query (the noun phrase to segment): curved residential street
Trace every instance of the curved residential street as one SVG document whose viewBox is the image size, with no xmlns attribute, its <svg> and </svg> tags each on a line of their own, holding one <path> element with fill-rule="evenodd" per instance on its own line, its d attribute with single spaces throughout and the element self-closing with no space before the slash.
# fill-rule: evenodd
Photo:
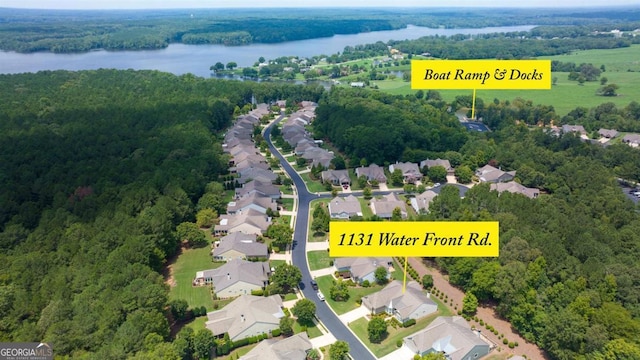
<svg viewBox="0 0 640 360">
<path fill-rule="evenodd" d="M 273 145 L 270 138 L 271 128 L 283 119 L 285 115 L 282 115 L 271 124 L 264 130 L 264 138 L 267 142 L 271 153 L 279 159 L 282 166 L 292 180 L 297 191 L 298 201 L 298 205 L 294 231 L 294 245 L 292 251 L 292 263 L 301 270 L 303 286 L 301 290 L 305 297 L 313 301 L 316 305 L 316 314 L 318 318 L 335 338 L 346 341 L 349 345 L 350 349 L 350 354 L 354 359 L 361 360 L 372 360 L 377 359 L 343 323 L 325 302 L 319 300 L 315 292 L 309 285 L 310 280 L 312 279 L 306 258 L 306 245 L 309 216 L 309 204 L 312 200 L 324 197 L 329 197 L 329 194 L 320 196 L 309 193 L 303 180 L 299 175 Z"/>
</svg>

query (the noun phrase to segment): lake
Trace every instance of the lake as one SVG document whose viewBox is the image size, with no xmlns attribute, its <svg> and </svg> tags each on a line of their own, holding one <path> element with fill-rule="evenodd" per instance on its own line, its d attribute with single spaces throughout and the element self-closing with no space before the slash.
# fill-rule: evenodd
<svg viewBox="0 0 640 360">
<path fill-rule="evenodd" d="M 124 51 L 109 51 L 99 50 L 86 53 L 58 54 L 43 52 L 24 54 L 13 52 L 0 51 L 0 73 L 8 74 L 13 73 L 35 72 L 43 70 L 86 70 L 104 68 L 147 70 L 158 70 L 178 75 L 189 73 L 203 77 L 211 77 L 210 66 L 218 62 L 225 64 L 234 61 L 241 67 L 253 65 L 261 56 L 267 59 L 273 59 L 283 56 L 311 57 L 317 55 L 331 55 L 343 51 L 345 47 L 391 40 L 410 40 L 432 35 L 479 34 L 503 32 L 528 31 L 535 26 L 521 26 L 451 29 L 410 26 L 404 29 L 363 33 L 348 35 L 336 35 L 331 37 L 271 44 L 253 44 L 242 46 L 200 45 L 170 44 L 167 48 L 158 50 Z"/>
</svg>

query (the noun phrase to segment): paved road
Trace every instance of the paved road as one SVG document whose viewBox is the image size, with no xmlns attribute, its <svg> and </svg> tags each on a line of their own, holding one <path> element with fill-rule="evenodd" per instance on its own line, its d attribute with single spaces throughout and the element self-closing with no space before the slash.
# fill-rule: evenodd
<svg viewBox="0 0 640 360">
<path fill-rule="evenodd" d="M 351 331 L 345 326 L 325 302 L 320 301 L 316 295 L 316 292 L 308 285 L 311 279 L 310 272 L 306 258 L 306 244 L 309 215 L 309 203 L 313 200 L 323 197 L 330 197 L 330 194 L 324 194 L 320 196 L 309 193 L 303 180 L 292 167 L 275 148 L 270 139 L 271 127 L 281 121 L 284 116 L 281 116 L 267 128 L 264 133 L 264 137 L 268 144 L 270 150 L 273 155 L 278 157 L 285 171 L 288 173 L 297 189 L 298 197 L 298 202 L 297 217 L 294 230 L 294 245 L 292 253 L 292 263 L 300 269 L 302 274 L 302 281 L 305 286 L 301 286 L 301 290 L 306 298 L 310 299 L 316 303 L 316 314 L 318 318 L 333 335 L 338 339 L 343 340 L 349 343 L 350 350 L 350 354 L 354 359 L 361 360 L 374 360 L 376 359 Z"/>
</svg>

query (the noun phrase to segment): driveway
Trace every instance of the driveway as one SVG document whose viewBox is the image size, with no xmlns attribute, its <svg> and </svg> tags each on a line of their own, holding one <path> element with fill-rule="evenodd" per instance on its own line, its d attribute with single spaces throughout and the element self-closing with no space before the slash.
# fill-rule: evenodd
<svg viewBox="0 0 640 360">
<path fill-rule="evenodd" d="M 321 241 L 319 242 L 311 242 L 307 243 L 306 247 L 306 251 L 315 251 L 324 250 L 326 251 L 329 247 L 329 242 L 327 241 Z"/>
<path fill-rule="evenodd" d="M 416 355 L 413 351 L 403 344 L 403 346 L 399 349 L 379 359 L 382 360 L 398 360 L 413 359 L 414 355 Z"/>
<path fill-rule="evenodd" d="M 367 307 L 361 305 L 360 307 L 354 310 L 348 312 L 339 316 L 340 320 L 344 323 L 347 324 L 363 317 L 370 314 L 370 310 L 366 308 Z"/>
</svg>

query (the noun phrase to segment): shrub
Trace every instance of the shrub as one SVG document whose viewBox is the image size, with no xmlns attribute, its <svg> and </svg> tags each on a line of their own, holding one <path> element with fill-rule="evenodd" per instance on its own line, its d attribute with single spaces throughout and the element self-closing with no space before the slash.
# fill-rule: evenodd
<svg viewBox="0 0 640 360">
<path fill-rule="evenodd" d="M 396 343 L 396 345 L 398 348 L 402 347 L 403 341 L 400 339 L 398 339 Z"/>
<path fill-rule="evenodd" d="M 512 349 L 515 347 L 515 343 L 513 342 L 509 342 L 508 345 L 509 348 Z"/>
<path fill-rule="evenodd" d="M 516 340 L 514 343 L 514 344 L 516 347 L 520 345 L 519 344 Z"/>
<path fill-rule="evenodd" d="M 368 288 L 370 286 L 370 282 L 368 280 L 364 280 L 362 284 L 363 287 Z"/>
<path fill-rule="evenodd" d="M 499 331 L 498 333 L 498 330 L 494 329 L 493 331 L 494 335 L 498 335 Z"/>
<path fill-rule="evenodd" d="M 329 263 L 330 266 L 333 266 L 334 264 L 334 260 L 330 260 Z"/>
<path fill-rule="evenodd" d="M 402 326 L 405 328 L 409 327 L 416 324 L 416 320 L 414 319 L 410 319 L 408 320 L 404 322 L 403 322 Z"/>
<path fill-rule="evenodd" d="M 503 338 L 503 344 L 507 345 L 509 342 L 506 338 Z"/>
<path fill-rule="evenodd" d="M 262 289 L 251 290 L 251 295 L 258 296 L 263 296 L 264 294 L 264 290 Z"/>
<path fill-rule="evenodd" d="M 271 333 L 273 337 L 277 337 L 281 335 L 281 330 L 278 328 L 271 330 Z"/>
<path fill-rule="evenodd" d="M 483 326 L 485 325 L 484 321 L 481 319 L 480 318 L 479 323 L 482 327 Z"/>
</svg>

